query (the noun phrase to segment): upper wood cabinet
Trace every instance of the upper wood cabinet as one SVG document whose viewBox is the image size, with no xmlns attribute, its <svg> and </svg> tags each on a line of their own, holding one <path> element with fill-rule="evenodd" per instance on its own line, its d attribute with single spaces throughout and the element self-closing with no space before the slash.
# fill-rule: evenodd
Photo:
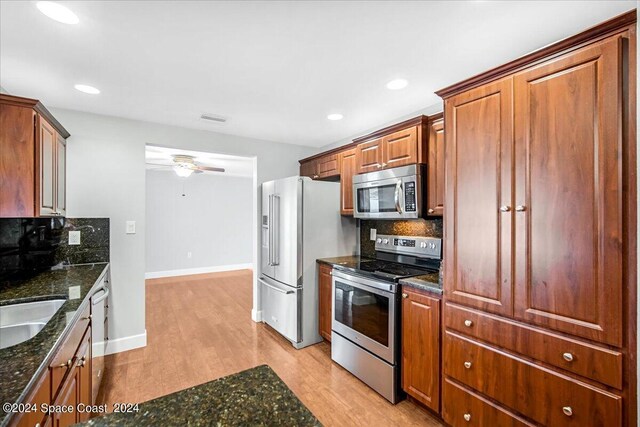
<svg viewBox="0 0 640 427">
<path fill-rule="evenodd" d="M 367 142 L 361 143 L 356 146 L 356 170 L 357 174 L 375 171 L 382 169 L 384 161 L 383 148 L 383 138 L 379 138 Z"/>
<path fill-rule="evenodd" d="M 300 176 L 305 176 L 310 178 L 315 179 L 319 178 L 318 169 L 318 163 L 316 159 L 305 161 L 300 163 Z"/>
<path fill-rule="evenodd" d="M 439 412 L 440 404 L 440 299 L 432 297 L 403 286 L 402 296 L 402 388 L 410 395 L 434 411 Z"/>
<path fill-rule="evenodd" d="M 64 216 L 66 212 L 66 139 L 70 135 L 37 100 L 0 94 L 0 217 L 23 217 Z"/>
<path fill-rule="evenodd" d="M 300 176 L 307 176 L 313 179 L 322 179 L 340 177 L 340 158 L 339 153 L 332 153 L 321 157 L 312 159 L 308 161 L 304 161 L 300 163 Z"/>
<path fill-rule="evenodd" d="M 426 162 L 425 150 L 427 133 L 423 132 L 426 127 L 427 116 L 421 116 L 416 124 L 415 118 L 406 128 L 398 125 L 378 131 L 373 134 L 354 140 L 357 144 L 356 149 L 356 161 L 357 173 L 363 173 L 407 165 Z M 423 119 L 425 126 L 422 125 Z"/>
<path fill-rule="evenodd" d="M 353 189 L 353 177 L 356 173 L 356 148 L 345 150 L 340 153 L 341 158 L 340 163 L 341 195 L 341 215 L 353 215 L 354 210 Z"/>
<path fill-rule="evenodd" d="M 441 114 L 434 117 L 429 117 L 429 124 L 427 172 L 428 176 L 427 181 L 428 190 L 427 195 L 427 215 L 442 215 L 444 210 L 444 188 L 445 154 L 444 121 Z"/>
<path fill-rule="evenodd" d="M 512 315 L 512 284 L 511 271 L 512 249 L 511 241 L 512 211 L 512 166 L 511 162 L 513 117 L 512 110 L 512 79 L 508 78 L 463 93 L 446 100 L 445 104 L 446 130 L 446 148 L 445 231 L 446 241 L 444 247 L 445 272 L 444 276 L 448 300 L 504 315 Z"/>
<path fill-rule="evenodd" d="M 382 138 L 383 168 L 391 168 L 418 163 L 418 127 L 414 126 L 393 133 Z"/>
</svg>

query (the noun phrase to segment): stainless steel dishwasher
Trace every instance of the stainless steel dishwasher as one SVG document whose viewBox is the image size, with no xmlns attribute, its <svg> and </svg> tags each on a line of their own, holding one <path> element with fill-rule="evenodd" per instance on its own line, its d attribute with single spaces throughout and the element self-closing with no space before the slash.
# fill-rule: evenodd
<svg viewBox="0 0 640 427">
<path fill-rule="evenodd" d="M 110 270 L 108 267 L 101 279 L 102 282 L 91 297 L 92 311 L 91 317 L 92 321 L 92 401 L 96 403 L 104 372 L 105 365 L 104 360 L 108 338 L 108 307 L 110 290 L 109 286 L 110 282 Z"/>
</svg>

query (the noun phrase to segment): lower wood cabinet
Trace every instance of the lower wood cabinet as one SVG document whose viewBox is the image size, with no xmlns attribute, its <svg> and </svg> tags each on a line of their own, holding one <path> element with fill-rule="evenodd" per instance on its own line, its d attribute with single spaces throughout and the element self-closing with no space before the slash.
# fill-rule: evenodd
<svg viewBox="0 0 640 427">
<path fill-rule="evenodd" d="M 415 399 L 438 413 L 440 406 L 440 299 L 410 288 L 402 287 L 402 389 Z"/>
<path fill-rule="evenodd" d="M 332 278 L 331 274 L 332 268 L 331 266 L 323 263 L 318 263 L 318 275 L 319 309 L 319 333 L 324 339 L 330 342 L 331 338 L 332 308 Z"/>
</svg>

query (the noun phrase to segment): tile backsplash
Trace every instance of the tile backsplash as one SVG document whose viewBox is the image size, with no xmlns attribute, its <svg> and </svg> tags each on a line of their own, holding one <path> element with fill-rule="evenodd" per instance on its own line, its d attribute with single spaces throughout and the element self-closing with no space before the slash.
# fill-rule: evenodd
<svg viewBox="0 0 640 427">
<path fill-rule="evenodd" d="M 17 274 L 27 274 L 43 270 L 62 263 L 67 264 L 76 264 L 109 261 L 109 218 L 0 218 L 0 279 L 5 279 Z M 81 234 L 80 245 L 68 245 L 68 238 L 70 230 L 79 230 Z"/>
<path fill-rule="evenodd" d="M 370 231 L 373 227 L 377 230 L 377 234 L 388 235 L 419 236 L 443 238 L 443 222 L 441 218 L 427 219 L 405 220 L 396 221 L 390 220 L 360 220 L 360 252 L 363 257 L 375 257 L 375 248 L 374 241 L 370 240 Z"/>
</svg>

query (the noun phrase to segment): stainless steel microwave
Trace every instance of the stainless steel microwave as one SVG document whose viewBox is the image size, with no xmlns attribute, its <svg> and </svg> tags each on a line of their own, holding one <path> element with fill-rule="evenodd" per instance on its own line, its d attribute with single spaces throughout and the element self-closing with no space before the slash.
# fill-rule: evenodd
<svg viewBox="0 0 640 427">
<path fill-rule="evenodd" d="M 422 217 L 423 200 L 426 195 L 422 193 L 426 190 L 426 165 L 410 165 L 379 171 L 357 175 L 353 176 L 354 217 L 368 219 L 413 219 Z"/>
</svg>

